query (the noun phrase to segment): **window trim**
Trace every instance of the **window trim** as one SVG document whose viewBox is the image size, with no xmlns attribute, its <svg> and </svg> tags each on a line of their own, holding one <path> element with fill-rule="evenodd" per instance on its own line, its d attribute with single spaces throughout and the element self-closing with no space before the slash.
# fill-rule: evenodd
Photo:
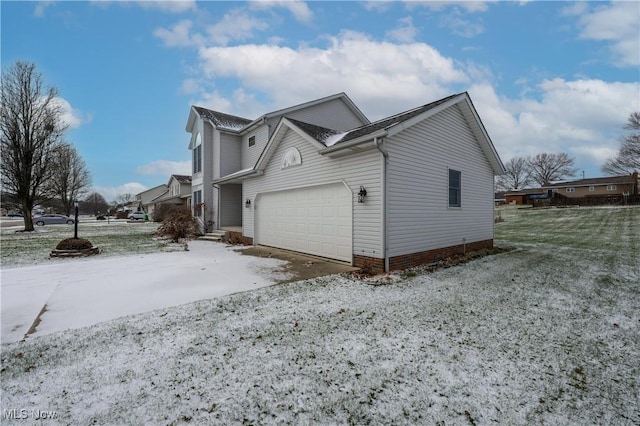
<svg viewBox="0 0 640 426">
<path fill-rule="evenodd" d="M 195 146 L 192 151 L 192 174 L 196 174 L 202 172 L 202 142 L 201 137 L 199 131 L 196 136 Z"/>
<path fill-rule="evenodd" d="M 449 168 L 448 169 L 448 208 L 458 209 L 462 207 L 462 171 Z M 458 182 L 458 187 L 452 187 L 452 172 L 457 178 Z M 452 190 L 456 191 L 456 198 L 453 204 L 452 202 Z"/>
</svg>

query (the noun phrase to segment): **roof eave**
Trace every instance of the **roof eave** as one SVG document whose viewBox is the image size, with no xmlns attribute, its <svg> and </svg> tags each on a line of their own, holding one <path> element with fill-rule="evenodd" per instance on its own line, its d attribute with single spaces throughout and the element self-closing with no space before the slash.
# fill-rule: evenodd
<svg viewBox="0 0 640 426">
<path fill-rule="evenodd" d="M 264 174 L 263 171 L 253 169 L 240 173 L 236 173 L 212 180 L 212 184 L 215 185 L 229 183 L 238 183 L 242 181 L 247 178 L 257 176 Z"/>
<path fill-rule="evenodd" d="M 332 146 L 319 150 L 318 153 L 322 155 L 330 155 L 339 151 L 345 150 L 367 142 L 371 141 L 376 138 L 387 137 L 389 132 L 385 129 L 379 129 L 379 130 L 352 140 L 342 143 L 339 142 Z"/>
</svg>

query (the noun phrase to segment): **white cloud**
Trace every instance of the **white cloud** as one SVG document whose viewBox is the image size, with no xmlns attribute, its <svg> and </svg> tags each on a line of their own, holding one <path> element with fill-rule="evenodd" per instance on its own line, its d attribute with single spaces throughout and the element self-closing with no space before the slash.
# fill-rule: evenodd
<svg viewBox="0 0 640 426">
<path fill-rule="evenodd" d="M 178 161 L 158 160 L 138 167 L 135 171 L 139 174 L 146 175 L 159 175 L 163 176 L 168 180 L 169 176 L 173 174 L 186 175 L 191 174 L 191 161 Z"/>
<path fill-rule="evenodd" d="M 440 27 L 449 28 L 453 34 L 467 38 L 471 38 L 483 33 L 484 31 L 484 26 L 480 23 L 461 18 L 458 14 L 449 14 L 441 17 L 439 23 Z"/>
<path fill-rule="evenodd" d="M 227 77 L 239 79 L 239 86 L 248 91 L 258 91 L 266 94 L 272 98 L 271 105 L 262 105 L 260 110 L 265 111 L 287 106 L 329 94 L 346 91 L 359 103 L 369 106 L 367 113 L 373 118 L 380 118 L 396 105 L 398 111 L 415 106 L 416 99 L 427 100 L 450 94 L 448 85 L 467 82 L 468 78 L 464 71 L 449 58 L 444 57 L 435 49 L 427 44 L 417 42 L 398 45 L 392 43 L 375 41 L 360 33 L 344 32 L 328 39 L 326 48 L 302 46 L 296 49 L 270 45 L 248 45 L 201 48 L 199 52 L 204 73 L 209 77 Z M 233 113 L 246 116 L 246 111 L 240 109 L 234 98 L 228 101 Z"/>
<path fill-rule="evenodd" d="M 399 20 L 400 25 L 398 28 L 391 30 L 387 32 L 387 36 L 397 41 L 406 43 L 414 41 L 417 34 L 418 34 L 418 30 L 413 24 L 412 16 L 408 16 Z"/>
<path fill-rule="evenodd" d="M 171 13 L 181 13 L 194 10 L 196 9 L 196 0 L 162 0 L 158 1 L 150 0 L 142 0 L 136 2 L 142 7 L 148 9 L 153 9 Z"/>
<path fill-rule="evenodd" d="M 251 16 L 241 9 L 235 9 L 224 15 L 223 19 L 215 24 L 207 28 L 207 32 L 211 40 L 217 44 L 225 45 L 234 40 L 246 40 L 254 37 L 254 31 L 263 31 L 269 28 L 267 23 L 257 18 Z"/>
<path fill-rule="evenodd" d="M 281 7 L 289 10 L 296 20 L 300 22 L 309 22 L 313 19 L 313 14 L 306 3 L 298 0 L 283 0 L 281 1 L 267 0 L 252 1 L 252 7 L 264 9 L 267 8 Z"/>
<path fill-rule="evenodd" d="M 609 5 L 596 8 L 593 12 L 589 12 L 579 17 L 579 25 L 582 29 L 580 35 L 582 39 L 605 41 L 610 43 L 616 65 L 624 67 L 640 66 L 640 4 L 636 1 L 620 1 L 610 3 Z"/>
<path fill-rule="evenodd" d="M 375 11 L 381 13 L 386 12 L 393 5 L 394 1 L 373 0 L 369 1 L 362 2 L 362 6 L 369 11 Z"/>
<path fill-rule="evenodd" d="M 163 41 L 165 46 L 172 47 L 183 47 L 197 45 L 202 42 L 202 37 L 196 34 L 192 35 L 191 33 L 192 23 L 190 20 L 183 20 L 173 25 L 170 29 L 160 28 L 156 28 L 153 33 L 157 37 Z"/>
<path fill-rule="evenodd" d="M 96 192 L 100 194 L 109 202 L 115 201 L 121 195 L 126 194 L 130 194 L 135 195 L 148 189 L 150 189 L 143 184 L 136 182 L 130 182 L 117 186 L 94 186 L 90 192 Z"/>
<path fill-rule="evenodd" d="M 44 0 L 36 3 L 36 5 L 34 8 L 33 15 L 37 17 L 44 17 L 46 9 L 54 4 L 53 1 L 49 0 Z"/>
<path fill-rule="evenodd" d="M 70 129 L 74 129 L 79 127 L 83 124 L 91 122 L 92 118 L 91 114 L 85 114 L 78 110 L 73 108 L 69 102 L 63 98 L 57 97 L 53 99 L 54 105 L 59 107 L 61 114 L 60 119 L 69 126 Z"/>
<path fill-rule="evenodd" d="M 459 0 L 449 1 L 428 1 L 410 0 L 406 2 L 409 8 L 420 7 L 426 7 L 432 10 L 439 11 L 448 8 L 454 8 L 459 10 L 463 10 L 467 12 L 485 12 L 488 8 L 488 4 L 492 1 L 463 1 Z"/>
<path fill-rule="evenodd" d="M 568 81 L 560 79 L 542 81 L 529 96 L 511 100 L 497 95 L 494 88 L 490 84 L 475 85 L 470 88 L 469 92 L 489 133 L 503 160 L 506 161 L 515 156 L 526 156 L 544 152 L 565 152 L 575 157 L 577 166 L 596 170 L 589 175 L 597 175 L 600 167 L 607 158 L 618 150 L 618 138 L 630 112 L 640 110 L 640 100 L 628 94 L 640 92 L 640 83 L 611 83 L 600 80 L 580 80 Z"/>
</svg>

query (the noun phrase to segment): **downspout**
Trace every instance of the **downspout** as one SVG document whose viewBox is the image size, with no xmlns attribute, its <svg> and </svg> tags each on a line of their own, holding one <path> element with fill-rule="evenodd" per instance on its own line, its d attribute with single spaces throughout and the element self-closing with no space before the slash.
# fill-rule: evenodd
<svg viewBox="0 0 640 426">
<path fill-rule="evenodd" d="M 383 241 L 382 241 L 384 256 L 384 272 L 389 272 L 388 240 L 388 220 L 387 197 L 387 166 L 389 155 L 381 146 L 383 142 L 383 138 L 374 137 L 374 146 L 380 151 L 383 156 L 382 185 L 381 184 L 382 195 L 381 199 L 382 211 L 382 237 Z"/>
<path fill-rule="evenodd" d="M 214 188 L 218 191 L 217 204 L 217 208 L 216 210 L 213 218 L 216 219 L 214 227 L 214 229 L 220 229 L 220 222 L 221 218 L 220 213 L 220 202 L 221 202 L 220 198 L 221 198 L 220 192 L 220 188 L 217 184 L 212 184 L 213 188 Z M 217 228 L 216 227 L 217 224 Z"/>
</svg>

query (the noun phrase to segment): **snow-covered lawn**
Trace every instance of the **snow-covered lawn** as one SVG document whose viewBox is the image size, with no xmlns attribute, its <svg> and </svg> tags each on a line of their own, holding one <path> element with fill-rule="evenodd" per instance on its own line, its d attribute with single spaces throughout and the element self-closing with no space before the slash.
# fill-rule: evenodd
<svg viewBox="0 0 640 426">
<path fill-rule="evenodd" d="M 110 321 L 79 330 L 48 335 L 2 347 L 1 379 L 3 422 L 13 413 L 34 421 L 35 410 L 55 411 L 55 423 L 68 424 L 347 424 L 640 424 L 640 208 L 583 209 L 531 210 L 504 209 L 505 222 L 495 225 L 498 244 L 515 246 L 515 250 L 383 286 L 373 286 L 346 276 L 332 276 L 270 287 Z"/>
<path fill-rule="evenodd" d="M 81 217 L 78 226 L 78 236 L 89 240 L 96 246 L 100 247 L 101 253 L 100 257 L 117 256 L 158 252 L 165 251 L 179 251 L 184 249 L 182 245 L 170 243 L 165 240 L 153 238 L 159 224 L 151 222 L 129 222 L 125 220 L 97 221 L 92 217 Z M 23 222 L 14 220 L 10 221 L 3 217 L 1 220 L 17 226 L 2 227 L 0 231 L 1 243 L 1 261 L 2 269 L 45 264 L 74 262 L 76 259 L 49 258 L 49 254 L 62 239 L 74 237 L 74 225 L 48 225 L 40 227 L 36 226 L 34 232 L 16 232 L 24 229 Z"/>
</svg>

